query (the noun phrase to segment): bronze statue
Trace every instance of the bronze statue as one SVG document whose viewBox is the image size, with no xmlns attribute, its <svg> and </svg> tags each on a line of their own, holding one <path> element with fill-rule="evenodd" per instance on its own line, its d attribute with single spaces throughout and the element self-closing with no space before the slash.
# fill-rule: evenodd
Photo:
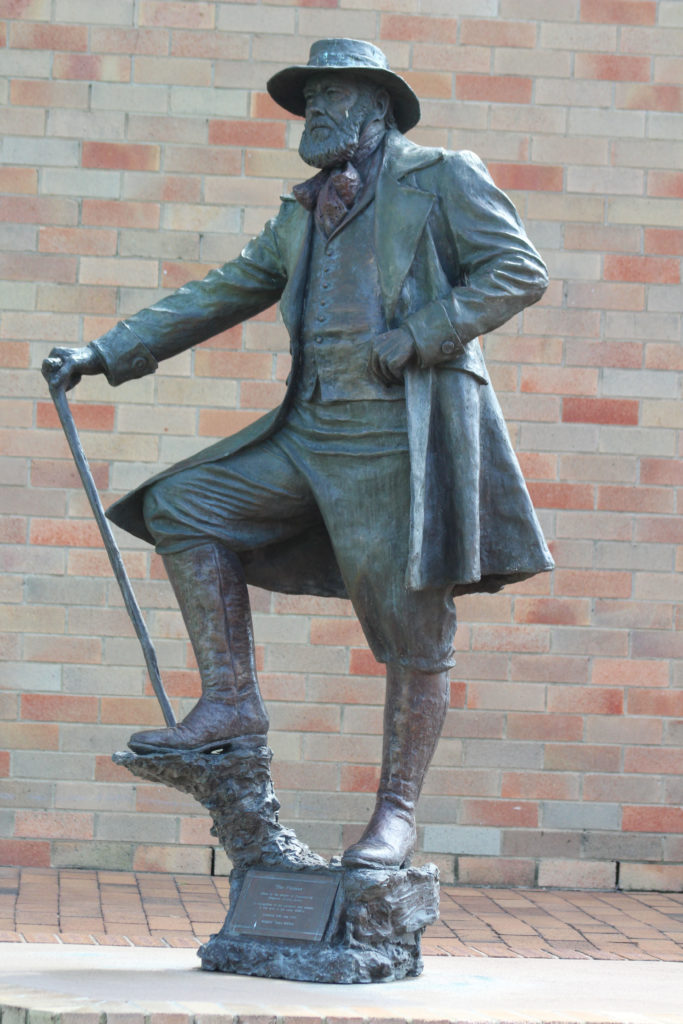
<svg viewBox="0 0 683 1024">
<path fill-rule="evenodd" d="M 107 516 L 125 529 L 157 546 L 177 596 L 199 664 L 203 694 L 188 716 L 175 727 L 135 733 L 128 744 L 136 754 L 212 751 L 244 737 L 264 738 L 269 722 L 257 685 L 247 582 L 281 592 L 350 597 L 375 658 L 387 665 L 382 770 L 375 810 L 362 838 L 343 853 L 344 867 L 396 869 L 408 863 L 416 842 L 415 805 L 447 712 L 455 621 L 454 596 L 495 590 L 553 567 L 508 437 L 477 339 L 543 296 L 547 274 L 512 205 L 474 154 L 417 146 L 404 137 L 419 119 L 419 100 L 375 45 L 353 39 L 328 39 L 313 44 L 308 65 L 287 68 L 270 79 L 267 90 L 282 107 L 306 118 L 299 154 L 319 172 L 284 198 L 278 214 L 237 258 L 128 319 L 83 349 L 53 349 L 49 372 L 68 389 L 84 374 L 104 373 L 113 386 L 155 371 L 157 364 L 279 302 L 291 340 L 292 369 L 284 403 L 252 425 L 160 474 L 115 504 Z"/>
</svg>

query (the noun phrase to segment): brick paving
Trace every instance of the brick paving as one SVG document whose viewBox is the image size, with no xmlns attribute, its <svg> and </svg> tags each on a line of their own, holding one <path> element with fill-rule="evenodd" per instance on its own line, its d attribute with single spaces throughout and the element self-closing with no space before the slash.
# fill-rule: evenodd
<svg viewBox="0 0 683 1024">
<path fill-rule="evenodd" d="M 441 886 L 441 919 L 425 931 L 423 953 L 436 956 L 683 961 L 683 893 L 499 889 L 451 886 Z M 148 946 L 196 947 L 221 927 L 227 910 L 228 880 L 224 877 L 136 872 L 0 867 L 0 942 L 8 942 Z"/>
</svg>

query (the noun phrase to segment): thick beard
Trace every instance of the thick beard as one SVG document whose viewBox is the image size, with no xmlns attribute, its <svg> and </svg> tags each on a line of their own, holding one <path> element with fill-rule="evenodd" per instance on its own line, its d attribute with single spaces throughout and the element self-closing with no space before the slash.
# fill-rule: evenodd
<svg viewBox="0 0 683 1024">
<path fill-rule="evenodd" d="M 299 154 L 304 162 L 313 167 L 324 169 L 342 165 L 353 158 L 358 147 L 361 131 L 361 119 L 349 118 L 347 122 L 339 126 L 334 126 L 324 139 L 316 140 L 308 126 L 304 128 L 299 147 Z"/>
</svg>

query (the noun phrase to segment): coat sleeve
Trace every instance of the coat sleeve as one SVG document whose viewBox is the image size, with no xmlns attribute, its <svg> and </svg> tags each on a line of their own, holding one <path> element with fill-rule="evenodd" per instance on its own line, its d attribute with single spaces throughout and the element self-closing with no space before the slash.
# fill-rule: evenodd
<svg viewBox="0 0 683 1024">
<path fill-rule="evenodd" d="M 481 160 L 473 152 L 450 153 L 441 168 L 436 189 L 459 266 L 457 270 L 462 283 L 444 297 L 429 303 L 404 321 L 413 334 L 421 365 L 426 367 L 446 361 L 462 353 L 467 343 L 481 334 L 491 331 L 542 297 L 548 283 L 547 270 L 540 256 L 529 240 L 513 205 L 506 195 L 496 187 Z"/>
<path fill-rule="evenodd" d="M 109 384 L 115 385 L 154 372 L 160 361 L 177 354 L 221 332 L 266 309 L 279 299 L 286 284 L 287 274 L 277 239 L 280 222 L 289 215 L 283 205 L 277 218 L 268 222 L 259 236 L 249 242 L 239 257 L 210 272 L 202 281 L 192 281 L 148 308 L 119 323 L 106 334 L 91 343 L 103 363 Z"/>
</svg>

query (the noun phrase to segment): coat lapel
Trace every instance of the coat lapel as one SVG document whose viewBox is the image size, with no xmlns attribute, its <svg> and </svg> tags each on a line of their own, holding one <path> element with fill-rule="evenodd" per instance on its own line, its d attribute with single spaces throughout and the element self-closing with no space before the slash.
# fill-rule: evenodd
<svg viewBox="0 0 683 1024">
<path fill-rule="evenodd" d="M 293 342 L 298 339 L 303 311 L 303 306 L 310 254 L 311 236 L 313 224 L 313 215 L 302 207 L 294 199 L 288 200 L 296 205 L 298 209 L 292 219 L 293 223 L 289 227 L 287 240 L 289 253 L 288 264 L 291 269 L 289 279 L 280 301 L 281 315 Z"/>
<path fill-rule="evenodd" d="M 412 264 L 420 237 L 436 197 L 432 194 L 409 185 L 403 179 L 410 173 L 443 159 L 442 150 L 427 150 L 413 145 L 396 132 L 390 132 L 387 139 L 384 163 L 377 182 L 375 217 L 375 248 L 387 322 L 391 325 L 402 286 Z"/>
</svg>

